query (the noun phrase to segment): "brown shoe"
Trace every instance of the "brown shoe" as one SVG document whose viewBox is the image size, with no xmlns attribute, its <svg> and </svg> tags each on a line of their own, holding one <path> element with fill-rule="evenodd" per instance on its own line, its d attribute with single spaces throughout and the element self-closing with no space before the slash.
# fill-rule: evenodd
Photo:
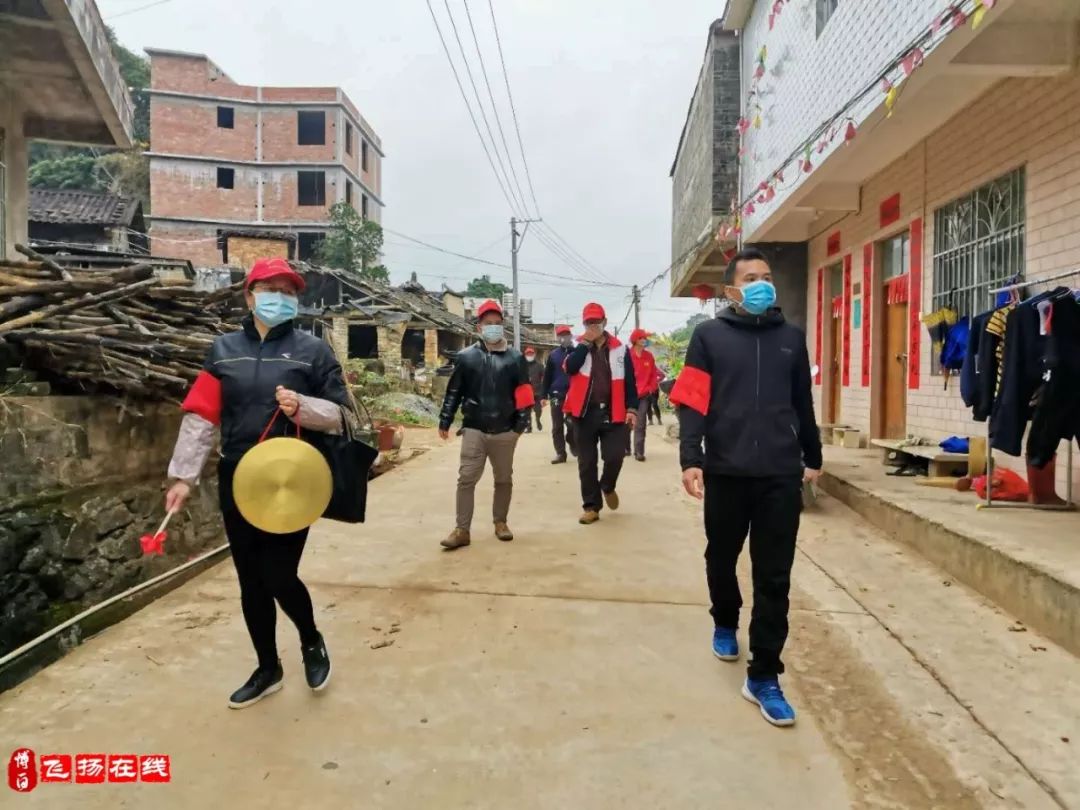
<svg viewBox="0 0 1080 810">
<path fill-rule="evenodd" d="M 609 509 L 613 511 L 618 509 L 620 504 L 620 500 L 617 492 L 613 491 L 609 493 L 604 493 L 604 499 Z"/>
<path fill-rule="evenodd" d="M 495 534 L 498 539 L 505 542 L 508 541 L 512 541 L 515 537 L 506 522 L 497 522 L 495 525 Z"/>
<path fill-rule="evenodd" d="M 579 519 L 579 523 L 583 525 L 590 525 L 600 521 L 600 516 L 598 512 L 589 510 L 585 512 Z"/>
<path fill-rule="evenodd" d="M 453 550 L 470 545 L 471 541 L 470 533 L 466 530 L 456 529 L 444 540 L 440 543 L 445 550 Z"/>
</svg>

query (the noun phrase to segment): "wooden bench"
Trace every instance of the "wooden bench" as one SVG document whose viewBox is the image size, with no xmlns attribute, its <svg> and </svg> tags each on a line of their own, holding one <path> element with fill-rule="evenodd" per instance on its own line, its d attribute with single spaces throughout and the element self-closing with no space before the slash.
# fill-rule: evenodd
<svg viewBox="0 0 1080 810">
<path fill-rule="evenodd" d="M 870 444 L 883 450 L 883 462 L 889 466 L 904 466 L 916 458 L 928 461 L 928 474 L 930 478 L 948 477 L 967 474 L 969 465 L 969 456 L 965 453 L 951 453 L 943 451 L 940 447 L 929 445 L 909 445 L 900 440 L 873 439 Z"/>
</svg>

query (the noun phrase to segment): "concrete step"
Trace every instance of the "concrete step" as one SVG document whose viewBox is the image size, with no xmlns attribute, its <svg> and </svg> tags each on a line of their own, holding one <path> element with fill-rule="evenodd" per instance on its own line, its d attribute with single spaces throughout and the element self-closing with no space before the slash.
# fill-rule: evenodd
<svg viewBox="0 0 1080 810">
<path fill-rule="evenodd" d="M 1074 654 L 1080 656 L 1080 513 L 1056 512 L 1000 509 L 979 509 L 976 494 L 921 486 L 912 478 L 890 477 L 876 452 L 827 447 L 822 488 L 892 538 L 912 548 L 955 578 L 983 595 Z"/>
</svg>

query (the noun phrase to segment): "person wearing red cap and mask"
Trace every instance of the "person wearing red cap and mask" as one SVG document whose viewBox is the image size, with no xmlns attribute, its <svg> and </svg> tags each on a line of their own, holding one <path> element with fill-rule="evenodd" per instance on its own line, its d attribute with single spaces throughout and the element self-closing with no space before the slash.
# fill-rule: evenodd
<svg viewBox="0 0 1080 810">
<path fill-rule="evenodd" d="M 592 302 L 583 309 L 584 333 L 566 361 L 566 371 L 571 381 L 563 409 L 574 419 L 583 507 L 580 523 L 587 525 L 597 522 L 604 502 L 612 511 L 618 508 L 617 480 L 624 461 L 627 430 L 635 425 L 638 405 L 638 394 L 633 364 L 628 357 L 627 347 L 606 330 L 607 320 L 603 307 Z M 598 455 L 603 459 L 603 474 L 599 475 Z"/>
<path fill-rule="evenodd" d="M 552 464 L 562 464 L 567 462 L 567 446 L 576 457 L 577 453 L 572 421 L 564 415 L 564 404 L 569 388 L 569 379 L 565 370 L 565 362 L 573 348 L 573 336 L 571 327 L 567 325 L 559 325 L 555 331 L 560 344 L 549 356 L 546 364 L 542 388 L 542 397 L 550 402 L 553 441 L 555 452 Z"/>
<path fill-rule="evenodd" d="M 631 349 L 629 353 L 633 366 L 639 400 L 636 416 L 636 422 L 633 432 L 633 454 L 637 461 L 645 462 L 645 449 L 646 429 L 652 401 L 658 390 L 657 370 L 654 355 L 645 347 L 650 334 L 644 330 L 639 328 L 633 331 L 630 336 Z M 630 436 L 628 432 L 627 443 L 627 455 L 630 455 Z"/>
<path fill-rule="evenodd" d="M 259 439 L 279 409 L 288 419 L 273 421 L 268 436 L 294 435 L 299 425 L 301 438 L 311 441 L 315 432 L 339 434 L 343 428 L 342 408 L 350 405 L 340 366 L 327 342 L 293 328 L 304 280 L 282 259 L 260 259 L 255 262 L 245 281 L 245 298 L 251 313 L 243 320 L 242 329 L 216 338 L 205 363 L 182 405 L 184 415 L 168 474 L 173 481 L 166 495 L 166 509 L 171 512 L 182 509 L 199 478 L 214 442 L 215 431 L 220 428 L 221 458 L 218 465 L 219 498 L 232 557 L 238 575 L 244 619 L 258 659 L 257 669 L 243 686 L 231 695 L 229 707 L 244 708 L 281 689 L 283 674 L 276 643 L 276 601 L 298 629 L 307 684 L 315 691 L 327 686 L 331 669 L 325 642 L 316 627 L 311 597 L 297 573 L 308 530 L 283 535 L 264 532 L 247 523 L 233 500 L 232 479 L 240 459 Z"/>
<path fill-rule="evenodd" d="M 537 431 L 543 432 L 542 415 L 544 402 L 543 391 L 543 370 L 537 359 L 536 350 L 531 346 L 525 348 L 523 353 L 527 363 L 529 381 L 534 393 L 534 402 L 533 411 L 535 418 Z M 532 432 L 532 421 L 530 417 L 530 423 L 526 430 L 527 434 Z"/>
<path fill-rule="evenodd" d="M 494 479 L 493 519 L 496 537 L 503 541 L 512 541 L 514 536 L 507 524 L 512 494 L 513 459 L 519 437 L 529 424 L 534 403 L 534 395 L 523 355 L 508 345 L 504 330 L 502 309 L 496 301 L 488 300 L 477 309 L 479 341 L 456 356 L 440 415 L 439 434 L 445 441 L 459 408 L 462 413 L 462 443 L 456 501 L 456 525 L 451 534 L 440 543 L 448 551 L 470 545 L 476 486 L 489 459 Z"/>
</svg>

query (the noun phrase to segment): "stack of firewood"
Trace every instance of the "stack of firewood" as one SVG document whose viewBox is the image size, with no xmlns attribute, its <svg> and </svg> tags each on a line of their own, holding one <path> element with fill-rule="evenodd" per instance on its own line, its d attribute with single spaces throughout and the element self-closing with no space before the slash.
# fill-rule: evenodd
<svg viewBox="0 0 1080 810">
<path fill-rule="evenodd" d="M 173 283 L 158 279 L 149 264 L 110 269 L 79 270 L 66 268 L 22 246 L 15 247 L 29 259 L 24 262 L 0 262 L 0 342 L 13 351 L 20 365 L 78 390 L 130 394 L 153 399 L 179 400 L 195 377 L 215 337 L 238 327 L 240 315 L 237 286 L 209 293 L 196 291 L 190 282 Z"/>
</svg>

